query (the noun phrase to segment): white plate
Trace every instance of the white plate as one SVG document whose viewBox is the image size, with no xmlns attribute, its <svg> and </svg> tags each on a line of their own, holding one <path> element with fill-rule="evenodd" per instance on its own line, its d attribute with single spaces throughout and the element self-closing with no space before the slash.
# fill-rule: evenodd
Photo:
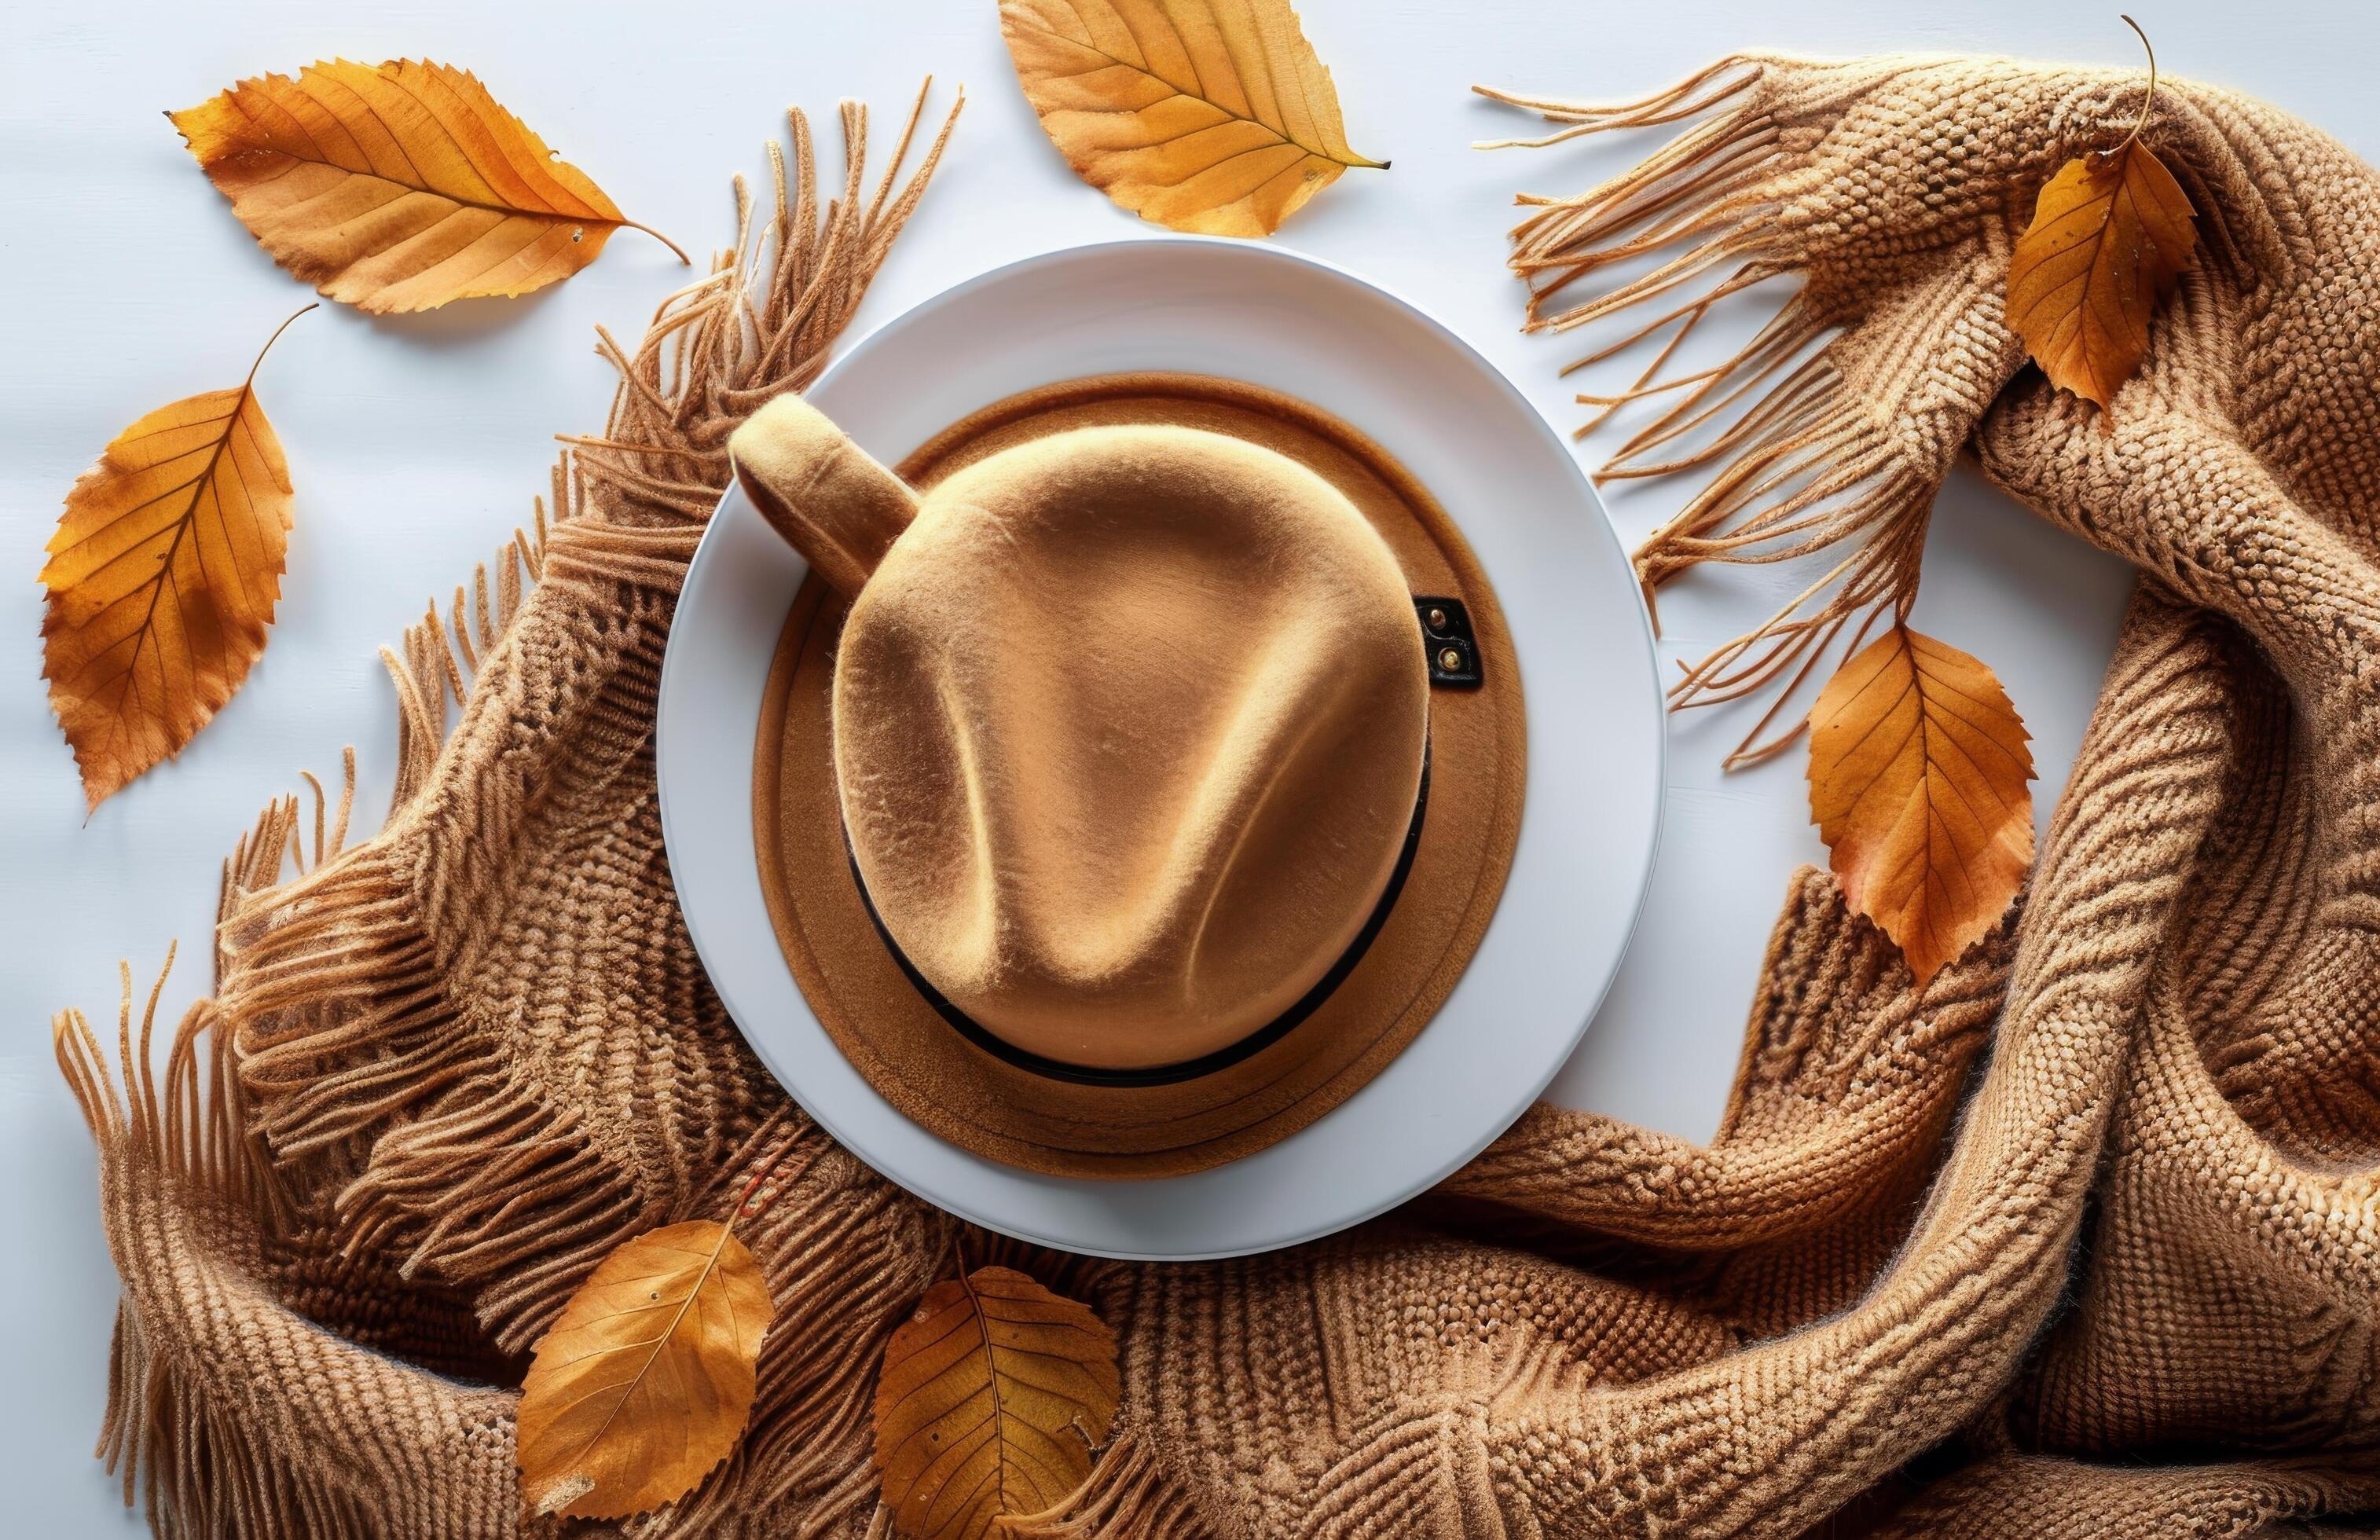
<svg viewBox="0 0 2380 1540">
<path fill-rule="evenodd" d="M 668 857 L 691 934 L 729 1013 L 793 1097 L 868 1165 L 927 1200 L 993 1230 L 1066 1250 L 1139 1259 L 1186 1259 L 1251 1253 L 1314 1238 L 1369 1218 L 1428 1188 L 1470 1158 L 1524 1110 L 1572 1052 L 1617 970 L 1651 870 L 1660 808 L 1665 730 L 1652 639 L 1628 561 L 1568 447 L 1491 364 L 1419 309 L 1328 264 L 1273 247 L 1197 238 L 1133 239 L 1055 251 L 979 275 L 892 320 L 852 349 L 810 389 L 809 399 L 881 461 L 894 464 L 945 426 L 994 401 L 1034 386 L 1123 370 L 1178 370 L 1232 377 L 1311 401 L 1381 443 L 1435 494 L 1461 527 L 1493 582 L 1524 674 L 1528 770 L 1521 839 L 1500 905 L 1467 971 L 1438 1015 L 1380 1074 L 1318 1122 L 1254 1156 L 1196 1174 L 1146 1182 L 1098 1182 L 1038 1175 L 991 1162 L 942 1142 L 893 1110 L 848 1065 L 807 1005 L 779 950 L 759 887 L 751 816 L 755 735 L 771 656 L 806 567 L 732 487 L 695 554 L 668 645 L 658 711 L 658 777 Z"/>
</svg>

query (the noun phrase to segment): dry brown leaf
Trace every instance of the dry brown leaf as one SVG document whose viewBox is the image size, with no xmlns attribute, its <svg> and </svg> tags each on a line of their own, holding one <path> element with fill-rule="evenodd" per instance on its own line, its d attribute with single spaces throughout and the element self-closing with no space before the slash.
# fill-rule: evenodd
<svg viewBox="0 0 2380 1540">
<path fill-rule="evenodd" d="M 876 1463 L 896 1530 L 910 1540 L 985 1540 L 1003 1518 L 1048 1510 L 1082 1483 L 1107 1435 L 1121 1393 L 1115 1335 L 1087 1307 L 1048 1291 L 1027 1275 L 988 1266 L 932 1288 L 887 1344 L 876 1401 Z"/>
<path fill-rule="evenodd" d="M 375 67 L 341 60 L 308 66 L 296 79 L 275 75 L 249 79 L 195 107 L 169 115 L 213 185 L 231 200 L 235 212 L 276 261 L 325 296 L 376 313 L 423 310 L 463 297 L 521 295 L 567 277 L 596 260 L 613 231 L 625 225 L 662 236 L 628 220 L 589 177 L 561 160 L 468 72 L 427 61 L 393 61 Z"/>
<path fill-rule="evenodd" d="M 2116 392 L 2136 371 L 2145 351 L 2151 311 L 2188 266 L 2195 241 L 2194 211 L 2178 181 L 2140 139 L 2150 107 L 2144 99 L 2139 121 L 2119 146 L 2068 161 L 2041 190 L 2032 224 L 2015 243 L 2009 272 L 2007 317 L 2051 382 L 2107 408 Z M 2148 92 L 2153 100 L 2155 79 L 2153 53 Z"/>
<path fill-rule="evenodd" d="M 42 633 L 51 705 L 76 756 L 90 809 L 162 759 L 175 757 L 237 689 L 265 646 L 285 566 L 293 490 L 281 447 L 252 387 L 263 350 L 239 387 L 189 396 L 143 416 L 115 438 L 70 491 L 40 578 L 48 590 Z M 294 314 L 266 342 L 268 351 Z"/>
<path fill-rule="evenodd" d="M 1851 908 L 1871 918 L 1900 948 L 1921 985 L 1998 921 L 2031 864 L 2033 846 L 2030 735 L 1991 670 L 1963 652 L 1898 624 L 1844 664 L 1821 693 L 1813 709 L 1809 773 L 1812 813 Z"/>
<path fill-rule="evenodd" d="M 1286 0 L 1001 0 L 1002 27 L 1024 89 L 1048 134 L 1078 174 L 1124 208 L 1173 229 L 1238 236 L 1265 236 L 1348 167 L 1386 168 L 1352 152 L 1345 139 L 1336 92 Z"/>
<path fill-rule="evenodd" d="M 697 1219 L 671 1225 L 624 1242 L 597 1267 L 537 1345 L 517 1410 L 517 1455 L 525 1500 L 534 1513 L 592 1518 L 620 1518 L 670 1502 L 692 1489 L 732 1451 L 748 1418 L 755 1392 L 755 1366 L 771 1316 L 771 1301 L 759 1263 L 726 1225 Z"/>
</svg>

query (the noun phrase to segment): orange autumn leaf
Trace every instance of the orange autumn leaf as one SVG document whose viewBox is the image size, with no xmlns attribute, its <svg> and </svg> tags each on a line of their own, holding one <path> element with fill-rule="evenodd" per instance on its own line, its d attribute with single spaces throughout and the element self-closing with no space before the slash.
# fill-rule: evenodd
<svg viewBox="0 0 2380 1540">
<path fill-rule="evenodd" d="M 2151 312 L 2188 266 L 2196 237 L 2193 209 L 2178 181 L 2139 136 L 2149 119 L 2145 99 L 2138 121 L 2121 144 L 2067 162 L 2041 190 L 2032 223 L 2015 243 L 2008 276 L 2007 319 L 2052 383 L 2107 408 L 2118 389 L 2136 372 L 2145 351 Z M 2153 101 L 2155 80 L 2153 53 L 2148 91 Z"/>
<path fill-rule="evenodd" d="M 1052 1507 L 1088 1477 L 1097 1449 L 1105 1443 L 1121 1392 L 1115 1336 L 1087 1307 L 1052 1293 L 1024 1273 L 988 1266 L 933 1287 L 887 1343 L 875 1405 L 875 1461 L 895 1531 L 908 1540 L 985 1540 L 1000 1531 L 1002 1518 L 1038 1513 Z"/>
<path fill-rule="evenodd" d="M 195 107 L 168 115 L 213 185 L 231 200 L 235 213 L 279 263 L 329 297 L 377 313 L 424 310 L 463 297 L 518 296 L 567 277 L 594 261 L 615 229 L 635 225 L 588 176 L 558 157 L 470 73 L 428 61 L 393 61 L 375 67 L 340 60 L 309 66 L 295 79 L 274 74 L 247 80 Z"/>
<path fill-rule="evenodd" d="M 265 646 L 285 568 L 293 490 L 283 452 L 253 388 L 261 351 L 240 386 L 181 399 L 140 418 L 107 444 L 101 459 L 71 490 L 40 577 L 48 592 L 42 632 L 50 702 L 77 759 L 90 809 L 163 759 L 175 757 L 238 688 Z"/>
<path fill-rule="evenodd" d="M 759 1263 L 725 1224 L 698 1219 L 667 1226 L 624 1242 L 594 1269 L 537 1345 L 517 1410 L 517 1458 L 525 1500 L 533 1513 L 590 1518 L 625 1517 L 671 1502 L 693 1488 L 732 1451 L 748 1419 L 756 1388 L 756 1364 L 773 1307 Z"/>
<path fill-rule="evenodd" d="M 1048 134 L 1078 175 L 1126 209 L 1175 230 L 1240 236 L 1265 236 L 1349 167 L 1386 168 L 1348 147 L 1330 73 L 1318 59 L 1287 0 L 1001 0 L 1002 28 L 1025 91 Z"/>
<path fill-rule="evenodd" d="M 1899 946 L 1921 986 L 1987 932 L 2005 912 L 2032 861 L 2033 846 L 2030 736 L 1995 674 L 1974 657 L 1900 625 L 1845 662 L 1821 693 L 1813 709 L 1808 774 L 1812 812 L 1851 909 L 1870 918 Z"/>
</svg>

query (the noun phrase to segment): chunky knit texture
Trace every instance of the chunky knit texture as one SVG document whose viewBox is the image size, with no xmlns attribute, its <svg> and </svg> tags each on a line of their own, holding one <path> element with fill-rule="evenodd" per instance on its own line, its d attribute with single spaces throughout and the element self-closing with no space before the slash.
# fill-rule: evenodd
<svg viewBox="0 0 2380 1540">
<path fill-rule="evenodd" d="M 1123 1338 L 1125 1409 L 1087 1487 L 1033 1533 L 1126 1537 L 1794 1534 L 1818 1524 L 1896 1535 L 2277 1534 L 2380 1513 L 2380 564 L 2376 564 L 2380 179 L 2303 124 L 2217 90 L 2168 86 L 2149 133 L 2201 212 L 2203 250 L 2105 423 L 2025 371 L 1998 302 L 2011 234 L 2056 163 L 2120 134 L 2139 104 L 2138 75 L 1912 58 L 1822 66 L 1757 57 L 1624 109 L 1545 107 L 1580 128 L 1704 119 L 1640 172 L 1533 215 L 1520 257 L 1604 308 L 1659 292 L 1666 276 L 1593 297 L 1599 253 L 1687 241 L 1682 276 L 1802 278 L 1783 321 L 1703 407 L 1769 371 L 1718 419 L 1720 481 L 1645 552 L 1648 580 L 1717 554 L 1808 471 L 1832 489 L 1824 533 L 1863 540 L 1888 599 L 1939 480 L 1960 451 L 2062 527 L 2138 563 L 2145 578 L 2021 913 L 1925 989 L 1817 873 L 1796 878 L 1769 953 L 1724 1129 L 1706 1146 L 1544 1106 L 1428 1199 L 1331 1241 L 1232 1263 L 1149 1267 L 1032 1254 L 978 1236 L 875 1178 L 783 1103 L 707 990 L 671 895 L 652 801 L 651 701 L 672 600 L 741 414 L 817 366 L 906 205 L 863 217 L 857 173 L 825 224 L 797 190 L 771 283 L 735 266 L 664 311 L 604 439 L 583 450 L 528 598 L 419 628 L 395 671 L 407 734 L 395 809 L 383 832 L 343 853 L 280 803 L 228 870 L 217 999 L 193 1012 L 162 1086 L 135 1067 L 121 1090 L 79 1017 L 61 1022 L 61 1054 L 99 1132 L 104 1219 L 125 1283 L 105 1446 L 169 1534 L 462 1536 L 516 1532 L 510 1405 L 523 1351 L 608 1246 L 648 1226 L 723 1210 L 728 1178 L 783 1150 L 783 1196 L 749 1236 L 778 1301 L 750 1438 L 696 1495 L 622 1534 L 882 1536 L 866 1451 L 873 1369 L 886 1335 L 965 1243 L 1093 1303 Z M 128 1005 L 124 1058 L 146 1063 Z"/>
</svg>

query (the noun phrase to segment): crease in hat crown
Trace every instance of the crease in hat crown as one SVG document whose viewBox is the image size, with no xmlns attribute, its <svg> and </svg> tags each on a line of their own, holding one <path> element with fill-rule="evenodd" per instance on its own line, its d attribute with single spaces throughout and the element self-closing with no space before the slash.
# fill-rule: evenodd
<svg viewBox="0 0 2380 1540">
<path fill-rule="evenodd" d="M 1087 1069 L 1139 1069 L 1184 1062 L 1232 1046 L 1287 1012 L 1329 975 L 1383 899 L 1414 819 L 1427 754 L 1428 685 L 1417 623 L 1396 557 L 1344 494 L 1287 455 L 1228 435 L 1177 426 L 1084 427 L 990 453 L 920 492 L 905 485 L 804 401 L 789 394 L 758 411 L 730 443 L 738 480 L 763 515 L 850 604 L 834 661 L 834 775 L 852 857 L 884 930 L 923 978 L 980 1027 L 1024 1052 Z"/>
</svg>

